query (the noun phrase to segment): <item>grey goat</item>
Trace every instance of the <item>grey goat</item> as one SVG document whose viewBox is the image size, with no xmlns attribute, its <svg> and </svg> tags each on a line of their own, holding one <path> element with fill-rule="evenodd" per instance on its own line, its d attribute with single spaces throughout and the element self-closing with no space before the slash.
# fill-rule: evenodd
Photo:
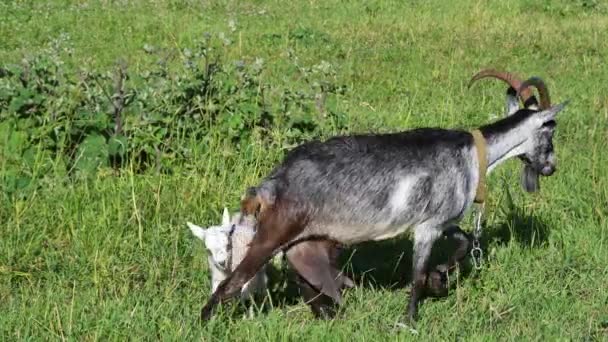
<svg viewBox="0 0 608 342">
<path fill-rule="evenodd" d="M 509 112 L 506 117 L 471 132 L 457 129 L 421 128 L 398 133 L 340 136 L 324 141 L 307 142 L 291 150 L 280 164 L 256 187 L 250 188 L 242 202 L 242 212 L 249 214 L 256 213 L 258 220 L 257 232 L 244 259 L 226 280 L 221 283 L 200 312 L 203 321 L 211 318 L 217 305 L 239 294 L 239 290 L 278 249 L 284 250 L 291 265 L 304 279 L 310 293 L 316 293 L 317 298 L 328 297 L 337 305 L 341 302 L 336 284 L 316 284 L 305 276 L 311 273 L 303 268 L 323 267 L 313 264 L 299 265 L 296 250 L 323 240 L 349 245 L 366 241 L 390 239 L 404 232 L 413 232 L 414 244 L 412 288 L 407 309 L 407 317 L 413 321 L 430 279 L 441 270 L 429 271 L 427 265 L 433 243 L 443 235 L 457 239 L 461 244 L 454 259 L 462 258 L 469 247 L 469 240 L 456 225 L 483 191 L 484 176 L 509 158 L 520 157 L 524 166 L 523 186 L 528 192 L 538 189 L 538 175 L 549 176 L 555 172 L 555 159 L 552 140 L 556 115 L 567 103 L 550 106 L 548 90 L 540 78 L 531 78 L 522 83 L 510 74 L 486 70 L 474 76 L 473 80 L 490 76 L 502 79 L 511 84 L 508 93 Z M 531 85 L 539 89 L 540 105 L 532 94 Z M 520 110 L 515 96 L 519 96 L 525 105 Z M 320 265 L 327 263 L 328 257 L 322 255 Z"/>
</svg>

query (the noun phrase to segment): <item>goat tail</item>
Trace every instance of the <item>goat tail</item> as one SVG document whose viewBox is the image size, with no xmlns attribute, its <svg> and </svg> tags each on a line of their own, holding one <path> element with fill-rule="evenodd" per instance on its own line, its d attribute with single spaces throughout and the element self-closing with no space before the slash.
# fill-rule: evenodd
<svg viewBox="0 0 608 342">
<path fill-rule="evenodd" d="M 257 197 L 257 192 L 255 187 L 250 187 L 243 196 L 241 200 L 241 214 L 244 216 L 252 215 L 256 214 L 258 210 L 261 206 L 261 202 L 258 196 Z"/>
<path fill-rule="evenodd" d="M 274 186 L 271 182 L 267 182 L 257 187 L 249 187 L 244 195 L 241 200 L 241 213 L 243 216 L 256 215 L 264 211 L 269 207 L 273 205 L 275 200 L 275 193 Z"/>
</svg>

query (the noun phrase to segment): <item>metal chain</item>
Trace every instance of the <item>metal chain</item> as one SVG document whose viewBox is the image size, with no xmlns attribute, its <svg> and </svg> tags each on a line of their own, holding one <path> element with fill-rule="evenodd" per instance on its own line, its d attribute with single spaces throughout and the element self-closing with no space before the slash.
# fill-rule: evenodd
<svg viewBox="0 0 608 342">
<path fill-rule="evenodd" d="M 473 240 L 472 244 L 471 255 L 474 267 L 477 270 L 481 270 L 483 266 L 483 252 L 481 248 L 480 241 L 482 230 L 481 220 L 484 212 L 485 206 L 483 202 L 482 204 L 478 205 L 475 211 L 475 218 L 474 216 L 475 226 L 473 232 Z"/>
</svg>

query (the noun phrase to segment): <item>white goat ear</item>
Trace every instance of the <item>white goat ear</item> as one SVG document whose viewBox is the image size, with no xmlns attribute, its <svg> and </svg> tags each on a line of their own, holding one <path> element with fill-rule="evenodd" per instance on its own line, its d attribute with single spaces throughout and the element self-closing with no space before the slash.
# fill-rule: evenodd
<svg viewBox="0 0 608 342">
<path fill-rule="evenodd" d="M 230 225 L 230 215 L 228 210 L 225 206 L 223 212 L 222 226 L 225 226 Z"/>
<path fill-rule="evenodd" d="M 537 114 L 540 119 L 541 123 L 542 124 L 543 124 L 552 120 L 555 120 L 556 115 L 565 108 L 565 107 L 569 102 L 569 100 L 566 100 L 566 101 L 542 111 Z"/>
<path fill-rule="evenodd" d="M 198 238 L 202 240 L 205 240 L 205 236 L 206 230 L 192 223 L 188 222 L 186 223 L 194 235 Z"/>
<path fill-rule="evenodd" d="M 519 110 L 519 105 L 516 92 L 512 87 L 509 87 L 506 94 L 505 105 L 505 111 L 507 116 L 509 116 L 513 114 Z"/>
</svg>

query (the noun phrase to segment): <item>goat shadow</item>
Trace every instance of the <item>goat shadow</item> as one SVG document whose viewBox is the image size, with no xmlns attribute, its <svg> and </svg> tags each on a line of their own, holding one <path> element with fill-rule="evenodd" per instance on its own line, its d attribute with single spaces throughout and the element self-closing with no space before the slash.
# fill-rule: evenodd
<svg viewBox="0 0 608 342">
<path fill-rule="evenodd" d="M 406 287 L 411 283 L 413 260 L 413 243 L 411 239 L 403 238 L 397 238 L 392 240 L 364 243 L 344 250 L 341 256 L 342 270 L 355 281 L 356 285 L 371 288 L 398 289 Z M 488 226 L 484 221 L 484 230 L 480 240 L 481 247 L 484 252 L 484 263 L 489 262 L 485 256 L 490 246 L 502 246 L 514 242 L 525 248 L 540 248 L 548 240 L 550 233 L 549 226 L 542 217 L 528 213 L 523 209 L 515 207 L 509 210 L 496 226 Z M 433 269 L 437 265 L 447 261 L 448 257 L 454 253 L 457 247 L 455 241 L 442 237 L 434 244 L 429 263 L 429 269 Z M 461 275 L 466 278 L 472 270 L 471 258 L 466 256 L 461 269 Z M 472 227 L 468 227 L 463 224 L 461 228 L 470 233 Z"/>
<path fill-rule="evenodd" d="M 512 241 L 518 243 L 521 247 L 532 248 L 540 248 L 547 242 L 550 235 L 550 228 L 546 221 L 541 217 L 533 213 L 528 213 L 523 209 L 519 207 L 515 207 L 509 210 L 504 220 L 487 232 L 487 238 L 482 239 L 482 245 L 487 248 L 489 244 L 496 245 L 505 245 Z"/>
<path fill-rule="evenodd" d="M 351 248 L 344 250 L 341 256 L 341 263 L 343 271 L 353 279 L 357 285 L 369 288 L 400 289 L 409 285 L 411 281 L 413 261 L 413 241 L 405 237 L 398 238 L 384 241 L 363 243 Z M 550 233 L 549 226 L 542 217 L 526 212 L 523 208 L 512 207 L 498 224 L 490 226 L 484 223 L 484 230 L 480 242 L 484 252 L 488 251 L 490 246 L 501 246 L 514 242 L 525 248 L 540 248 L 548 240 Z M 456 243 L 450 239 L 443 237 L 438 240 L 433 247 L 428 269 L 447 261 L 448 257 L 454 253 L 456 248 Z M 470 257 L 466 257 L 461 270 L 461 275 L 466 278 L 472 269 Z M 472 230 L 463 223 L 461 227 L 467 231 Z M 484 262 L 488 262 L 487 258 Z"/>
<path fill-rule="evenodd" d="M 339 264 L 344 272 L 353 279 L 357 287 L 376 289 L 401 289 L 407 287 L 411 282 L 413 259 L 413 241 L 409 238 L 403 236 L 393 239 L 375 242 L 365 242 L 343 250 L 340 257 Z M 512 206 L 498 224 L 490 226 L 484 223 L 484 231 L 480 242 L 485 253 L 492 246 L 506 245 L 513 241 L 523 247 L 532 248 L 540 248 L 547 241 L 550 234 L 549 226 L 542 218 L 536 215 L 527 213 L 524 209 Z M 281 306 L 297 304 L 301 299 L 298 289 L 293 280 L 294 274 L 284 263 L 282 268 L 277 268 L 270 265 L 267 269 L 269 280 L 270 299 L 273 304 Z M 456 246 L 455 242 L 444 237 L 439 239 L 433 247 L 429 266 L 430 270 L 437 265 L 446 261 L 448 257 L 454 253 Z M 470 261 L 470 257 L 466 256 L 461 269 L 460 275 L 464 280 L 470 276 L 473 268 Z M 461 226 L 465 231 L 470 231 L 470 227 L 463 221 Z M 485 258 L 484 263 L 490 262 Z"/>
</svg>

